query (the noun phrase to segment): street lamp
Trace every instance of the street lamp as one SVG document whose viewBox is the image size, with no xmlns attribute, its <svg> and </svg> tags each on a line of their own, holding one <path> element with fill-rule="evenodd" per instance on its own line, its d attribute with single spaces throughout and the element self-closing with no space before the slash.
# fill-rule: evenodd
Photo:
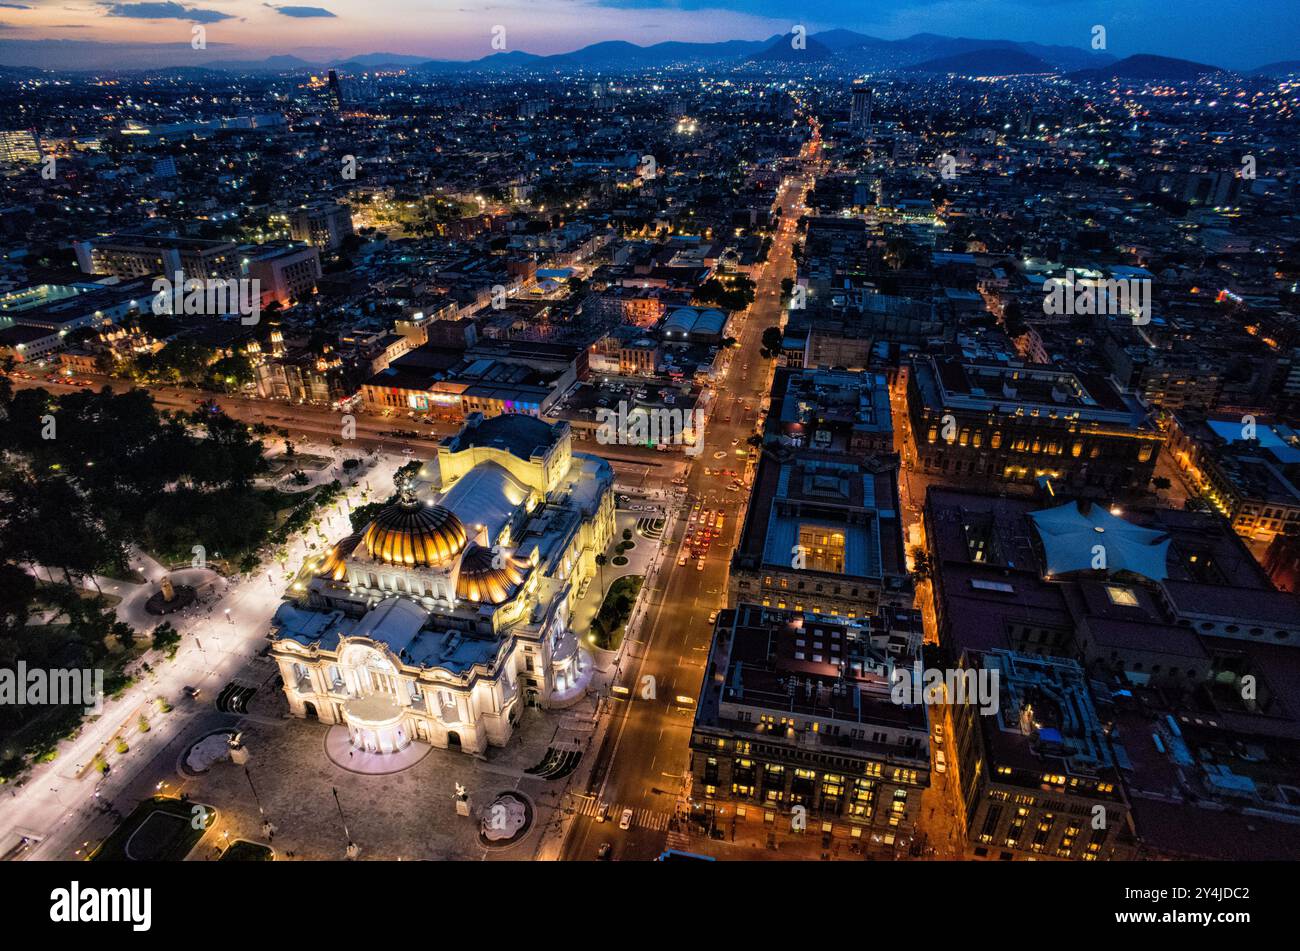
<svg viewBox="0 0 1300 951">
<path fill-rule="evenodd" d="M 332 787 L 331 790 L 336 803 L 347 842 L 345 853 L 348 860 L 354 860 L 359 856 L 360 848 L 352 840 L 349 832 L 336 788 Z"/>
</svg>

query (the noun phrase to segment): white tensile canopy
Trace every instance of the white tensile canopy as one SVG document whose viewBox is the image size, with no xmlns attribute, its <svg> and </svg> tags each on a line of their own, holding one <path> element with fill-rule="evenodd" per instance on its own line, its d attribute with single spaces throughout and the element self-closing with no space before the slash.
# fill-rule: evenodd
<svg viewBox="0 0 1300 951">
<path fill-rule="evenodd" d="M 1072 501 L 1052 508 L 1030 513 L 1043 544 L 1049 573 L 1056 574 L 1095 569 L 1097 560 L 1096 546 L 1103 547 L 1105 571 L 1129 571 L 1154 581 L 1167 578 L 1167 556 L 1170 540 L 1167 534 L 1135 525 L 1115 515 L 1100 505 Z"/>
</svg>

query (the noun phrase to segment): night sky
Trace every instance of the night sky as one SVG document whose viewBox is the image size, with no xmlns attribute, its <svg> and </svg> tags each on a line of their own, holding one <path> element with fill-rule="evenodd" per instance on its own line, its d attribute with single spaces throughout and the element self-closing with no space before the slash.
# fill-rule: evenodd
<svg viewBox="0 0 1300 951">
<path fill-rule="evenodd" d="M 1087 47 L 1094 23 L 1108 28 L 1108 52 L 1120 57 L 1141 52 L 1181 57 L 1239 70 L 1300 56 L 1300 13 L 1295 0 L 861 0 L 819 0 L 799 4 L 784 0 L 506 0 L 317 0 L 296 4 L 265 3 L 260 0 L 113 2 L 106 0 L 0 0 L 0 63 L 29 66 L 38 50 L 50 66 L 129 64 L 135 58 L 156 59 L 159 44 L 168 44 L 173 53 L 188 51 L 192 26 L 205 25 L 209 53 L 234 60 L 289 53 L 317 61 L 379 51 L 435 58 L 474 59 L 489 53 L 492 27 L 505 25 L 508 48 L 543 54 L 568 51 L 599 40 L 622 39 L 642 45 L 668 40 L 703 41 L 764 38 L 802 23 L 810 33 L 839 26 L 891 40 L 927 31 L 952 36 L 1022 40 Z M 156 47 L 144 56 L 140 45 Z"/>
</svg>

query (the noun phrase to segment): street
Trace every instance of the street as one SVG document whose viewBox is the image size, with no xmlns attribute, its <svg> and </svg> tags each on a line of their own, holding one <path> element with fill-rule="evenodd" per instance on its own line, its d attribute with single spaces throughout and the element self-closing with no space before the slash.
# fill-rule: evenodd
<svg viewBox="0 0 1300 951">
<path fill-rule="evenodd" d="M 592 786 L 580 800 L 562 852 L 565 860 L 592 860 L 603 842 L 612 842 L 614 859 L 651 860 L 663 851 L 668 834 L 667 819 L 676 813 L 686 791 L 694 698 L 698 693 L 713 633 L 708 614 L 725 606 L 729 559 L 742 525 L 747 493 L 725 491 L 723 479 L 711 474 L 715 468 L 740 468 L 737 450 L 752 451 L 745 441 L 755 432 L 759 407 L 769 394 L 774 363 L 760 354 L 763 329 L 782 325 L 781 280 L 795 274 L 791 250 L 808 183 L 806 175 L 786 182 L 779 196 L 783 225 L 774 237 L 769 257 L 756 281 L 755 299 L 735 334 L 738 342 L 704 434 L 704 448 L 691 469 L 664 571 L 656 588 L 644 592 L 649 611 L 639 642 L 628 644 L 620 682 L 629 689 L 628 699 L 610 699 L 612 719 L 592 774 Z M 725 515 L 722 535 L 711 548 L 701 572 L 692 558 L 678 566 L 690 510 L 698 501 L 702 510 L 721 508 Z M 634 809 L 632 828 L 620 831 L 618 820 L 624 808 Z M 641 699 L 646 676 L 654 677 L 654 700 Z M 609 821 L 597 822 L 594 814 L 600 802 L 609 803 Z M 690 698 L 690 704 L 678 702 L 679 695 Z"/>
</svg>

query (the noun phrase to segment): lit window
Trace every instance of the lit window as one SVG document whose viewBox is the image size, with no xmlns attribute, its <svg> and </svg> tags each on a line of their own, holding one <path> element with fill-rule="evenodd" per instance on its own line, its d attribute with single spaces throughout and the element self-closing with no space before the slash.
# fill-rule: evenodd
<svg viewBox="0 0 1300 951">
<path fill-rule="evenodd" d="M 1138 606 L 1138 600 L 1134 591 L 1128 588 L 1116 585 L 1107 585 L 1105 588 L 1108 597 L 1112 604 L 1123 606 L 1134 607 Z"/>
</svg>

